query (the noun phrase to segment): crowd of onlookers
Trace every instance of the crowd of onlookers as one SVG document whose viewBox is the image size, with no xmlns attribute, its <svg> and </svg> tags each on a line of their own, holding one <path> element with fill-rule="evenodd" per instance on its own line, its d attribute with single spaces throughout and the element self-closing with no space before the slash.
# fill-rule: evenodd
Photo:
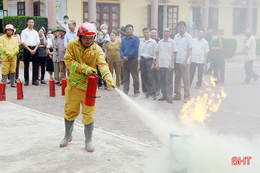
<svg viewBox="0 0 260 173">
<path fill-rule="evenodd" d="M 117 88 L 123 83 L 123 90 L 125 94 L 129 94 L 130 82 L 130 75 L 132 75 L 134 96 L 136 96 L 140 94 L 139 71 L 141 74 L 141 82 L 142 90 L 146 98 L 151 98 L 155 101 L 160 94 L 159 101 L 166 101 L 171 104 L 173 100 L 182 100 L 186 103 L 190 98 L 190 88 L 197 70 L 196 88 L 201 88 L 204 74 L 213 74 L 216 84 L 223 85 L 225 74 L 225 55 L 224 48 L 226 43 L 223 37 L 224 31 L 219 29 L 217 39 L 213 40 L 212 30 L 208 30 L 206 34 L 204 30 L 198 30 L 197 37 L 193 39 L 190 34 L 186 32 L 186 23 L 182 21 L 177 24 L 178 33 L 172 38 L 170 36 L 171 32 L 169 28 L 165 27 L 162 32 L 163 38 L 159 39 L 156 27 L 151 29 L 146 26 L 143 30 L 143 38 L 141 39 L 134 35 L 134 26 L 129 24 L 116 31 L 112 31 L 108 35 L 108 25 L 102 24 L 97 31 L 95 38 L 95 43 L 101 47 L 103 51 L 111 73 L 115 70 Z M 42 26 L 38 31 L 34 30 L 34 18 L 28 18 L 27 23 L 28 27 L 21 32 L 21 40 L 14 26 L 12 35 L 17 38 L 18 45 L 22 44 L 24 48 L 23 56 L 24 60 L 24 86 L 29 85 L 29 65 L 32 60 L 32 85 L 46 84 L 45 77 L 45 71 L 47 71 L 51 78 L 55 78 L 56 84 L 61 84 L 61 79 L 70 74 L 64 62 L 64 58 L 67 44 L 70 40 L 78 38 L 76 24 L 75 20 L 69 20 L 69 16 L 64 16 L 63 21 L 57 21 L 57 26 L 47 31 Z M 246 76 L 245 83 L 250 83 L 251 78 L 258 80 L 259 76 L 253 72 L 252 68 L 256 50 L 255 39 L 248 29 L 246 33 L 247 38 L 245 44 L 245 66 Z M 16 68 L 15 73 L 10 71 L 10 79 L 19 77 L 19 52 L 17 52 Z M 106 88 L 106 83 L 100 77 L 97 86 Z M 181 93 L 182 83 L 184 90 L 183 98 Z M 4 47 L 0 40 L 1 51 Z M 11 87 L 16 85 L 11 80 Z M 120 33 L 121 42 L 117 39 Z M 4 56 L 2 50 L 2 61 Z M 99 77 L 103 75 L 101 75 L 98 70 Z M 2 78 L 5 79 L 7 74 Z M 209 68 L 206 66 L 210 64 Z"/>
<path fill-rule="evenodd" d="M 220 29 L 217 33 L 217 38 L 213 40 L 213 32 L 210 28 L 206 34 L 204 30 L 198 30 L 196 38 L 192 38 L 190 34 L 186 32 L 186 24 L 184 21 L 180 21 L 177 25 L 177 34 L 170 38 L 170 29 L 165 27 L 162 33 L 163 37 L 160 41 L 157 37 L 157 30 L 154 28 L 150 29 L 146 27 L 143 30 L 143 35 L 144 39 L 139 43 L 139 38 L 133 35 L 133 25 L 126 25 L 126 37 L 123 37 L 120 49 L 120 55 L 123 61 L 124 92 L 128 95 L 129 87 L 129 74 L 133 76 L 134 92 L 135 96 L 139 94 L 139 83 L 137 70 L 141 72 L 142 91 L 148 99 L 150 96 L 154 101 L 161 91 L 162 97 L 157 100 L 161 101 L 165 100 L 169 103 L 172 103 L 172 100 L 182 100 L 181 89 L 182 83 L 184 88 L 183 99 L 185 103 L 190 100 L 190 87 L 194 79 L 194 76 L 197 71 L 196 89 L 202 88 L 203 74 L 212 75 L 216 84 L 221 86 L 224 85 L 225 77 L 225 63 L 226 55 L 225 48 L 227 44 L 226 40 L 223 38 L 224 30 Z M 253 63 L 256 58 L 256 41 L 250 29 L 245 30 L 246 37 L 244 45 L 244 53 L 245 61 L 244 68 L 246 73 L 245 84 L 249 84 L 252 78 L 256 82 L 260 77 L 252 69 Z M 174 85 L 173 84 L 173 73 L 175 74 Z"/>
</svg>

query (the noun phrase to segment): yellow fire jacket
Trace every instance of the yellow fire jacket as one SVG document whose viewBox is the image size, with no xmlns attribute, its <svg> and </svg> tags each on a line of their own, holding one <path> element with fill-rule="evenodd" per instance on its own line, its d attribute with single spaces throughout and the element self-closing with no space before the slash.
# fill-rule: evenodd
<svg viewBox="0 0 260 173">
<path fill-rule="evenodd" d="M 85 49 L 83 45 L 81 43 L 79 39 L 76 39 L 71 41 L 67 44 L 67 47 L 66 52 L 64 57 L 64 61 L 67 67 L 70 71 L 70 74 L 68 78 L 67 77 L 68 84 L 74 85 L 76 87 L 80 89 L 86 90 L 87 86 L 88 76 L 84 73 L 88 67 L 96 68 L 97 65 L 98 67 L 103 79 L 106 75 L 110 75 L 112 76 L 109 70 L 108 65 L 105 60 L 104 58 L 104 54 L 101 48 L 95 43 L 93 43 L 90 47 Z"/>
<path fill-rule="evenodd" d="M 12 36 L 9 38 L 8 38 L 5 33 L 5 35 L 1 36 L 0 38 L 0 42 L 1 58 L 2 60 L 6 58 L 13 59 L 11 58 L 16 58 L 16 54 L 17 55 L 19 50 L 19 46 L 17 38 L 16 38 Z"/>
</svg>

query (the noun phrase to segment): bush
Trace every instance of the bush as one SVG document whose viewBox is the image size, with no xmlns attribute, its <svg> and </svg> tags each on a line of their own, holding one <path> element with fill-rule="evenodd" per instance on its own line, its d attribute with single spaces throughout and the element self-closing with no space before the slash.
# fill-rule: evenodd
<svg viewBox="0 0 260 173">
<path fill-rule="evenodd" d="M 237 47 L 237 44 L 236 39 L 224 39 L 223 43 L 224 49 L 224 50 L 220 52 L 216 51 L 216 53 L 214 50 L 214 55 L 212 56 L 217 56 L 218 53 L 219 55 L 219 53 L 226 57 L 226 58 L 230 58 L 235 55 Z M 216 46 L 218 46 L 218 40 L 216 39 L 217 40 L 213 40 L 213 47 Z"/>
<path fill-rule="evenodd" d="M 5 16 L 4 18 L 3 16 L 3 21 L 2 26 L 4 30 L 5 25 L 10 24 L 14 24 L 17 28 L 17 34 L 21 34 L 21 31 L 26 28 L 27 28 L 27 18 L 29 18 L 29 17 L 34 19 L 34 28 L 37 32 L 42 26 L 45 27 L 46 31 L 48 30 L 48 19 L 46 17 L 34 16 Z"/>
<path fill-rule="evenodd" d="M 236 39 L 225 39 L 225 44 L 224 51 L 225 49 L 226 58 L 230 58 L 234 56 L 236 52 L 237 47 L 237 43 Z"/>
<path fill-rule="evenodd" d="M 256 54 L 259 55 L 260 55 L 260 39 L 256 39 Z"/>
<path fill-rule="evenodd" d="M 48 30 L 48 19 L 46 17 L 34 16 L 4 16 L 3 19 L 2 26 L 4 30 L 5 25 L 10 24 L 12 24 L 16 26 L 16 33 L 20 35 L 22 30 L 26 28 L 27 28 L 27 18 L 29 18 L 29 17 L 34 19 L 34 28 L 37 32 L 42 26 L 45 27 L 46 31 Z M 23 53 L 22 53 L 24 48 L 22 47 L 24 46 L 20 46 L 20 57 L 22 61 L 23 59 Z"/>
</svg>

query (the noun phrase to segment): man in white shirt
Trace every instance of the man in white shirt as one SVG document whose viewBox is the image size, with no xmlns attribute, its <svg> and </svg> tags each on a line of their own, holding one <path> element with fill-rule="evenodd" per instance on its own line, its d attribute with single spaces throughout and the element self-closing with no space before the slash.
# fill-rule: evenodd
<svg viewBox="0 0 260 173">
<path fill-rule="evenodd" d="M 175 41 L 170 38 L 170 29 L 168 28 L 164 28 L 163 31 L 163 39 L 158 42 L 158 46 L 156 56 L 156 68 L 159 69 L 160 76 L 161 90 L 163 96 L 158 100 L 161 101 L 167 100 L 168 103 L 172 103 L 173 87 L 173 68 L 177 50 L 177 47 Z"/>
<path fill-rule="evenodd" d="M 173 99 L 176 100 L 181 100 L 181 80 L 183 81 L 184 87 L 184 101 L 185 103 L 189 101 L 190 99 L 190 56 L 192 48 L 192 38 L 190 34 L 186 32 L 186 24 L 184 21 L 180 21 L 177 26 L 178 28 L 178 34 L 175 35 L 174 40 L 176 43 L 178 51 L 176 55 L 175 70 L 175 95 Z"/>
<path fill-rule="evenodd" d="M 250 29 L 247 29 L 246 32 L 247 40 L 246 38 L 245 45 L 245 60 L 244 67 L 246 75 L 246 78 L 244 82 L 245 84 L 249 84 L 251 80 L 251 78 L 254 78 L 254 82 L 255 82 L 259 79 L 259 75 L 256 74 L 252 69 L 254 60 L 256 59 L 256 42 L 255 38 L 252 34 Z"/>
<path fill-rule="evenodd" d="M 192 41 L 193 47 L 192 52 L 190 57 L 191 61 L 190 70 L 190 85 L 191 85 L 194 78 L 195 73 L 196 71 L 196 67 L 198 70 L 198 79 L 196 83 L 196 87 L 197 89 L 201 87 L 203 74 L 204 68 L 204 66 L 206 66 L 209 49 L 209 46 L 207 40 L 204 39 L 204 32 L 203 30 L 199 30 L 198 33 L 198 37 L 193 39 Z"/>
<path fill-rule="evenodd" d="M 160 94 L 160 78 L 158 69 L 156 69 L 155 66 L 152 70 L 152 76 L 154 80 L 155 84 L 156 94 L 158 97 Z M 158 33 L 156 28 L 151 28 L 150 31 L 150 37 L 156 41 L 157 43 L 161 40 L 158 38 Z"/>
<path fill-rule="evenodd" d="M 38 70 L 39 66 L 38 57 L 38 50 L 40 43 L 39 35 L 37 31 L 33 29 L 34 25 L 34 19 L 32 18 L 28 18 L 27 21 L 27 25 L 28 27 L 22 31 L 21 36 L 21 42 L 24 48 L 24 54 L 23 52 L 24 58 L 24 77 L 25 81 L 24 86 L 28 86 L 29 84 L 29 63 L 32 56 L 33 73 L 32 78 L 32 84 L 37 86 L 39 85 L 37 81 L 38 79 Z"/>
<path fill-rule="evenodd" d="M 152 65 L 155 61 L 156 57 L 156 53 L 157 45 L 156 41 L 150 38 L 149 35 L 149 28 L 147 27 L 146 26 L 143 30 L 143 34 L 145 39 L 141 41 L 139 47 L 138 66 L 138 71 L 141 71 L 142 88 L 144 93 L 145 93 L 146 98 L 150 98 L 148 97 L 151 96 L 153 100 L 157 100 L 156 99 L 155 82 L 152 76 L 152 68 L 151 70 Z"/>
</svg>

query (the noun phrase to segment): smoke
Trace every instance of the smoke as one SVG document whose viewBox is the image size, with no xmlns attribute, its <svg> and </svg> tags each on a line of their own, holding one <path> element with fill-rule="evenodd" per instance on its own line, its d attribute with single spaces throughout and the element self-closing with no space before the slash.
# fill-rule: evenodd
<svg viewBox="0 0 260 173">
<path fill-rule="evenodd" d="M 145 168 L 145 172 L 150 173 L 162 172 L 165 173 L 181 172 L 194 173 L 255 173 L 259 172 L 260 168 L 260 157 L 259 159 L 260 153 L 259 149 L 260 141 L 258 136 L 255 141 L 248 141 L 245 139 L 236 136 L 232 136 L 228 135 L 218 134 L 211 132 L 205 127 L 200 127 L 192 132 L 189 137 L 176 137 L 171 140 L 160 152 L 152 156 L 149 156 L 149 158 L 153 158 L 148 160 Z M 246 166 L 242 165 L 238 166 L 233 166 L 231 163 L 231 158 L 235 156 L 240 157 L 251 156 L 250 165 Z"/>
<path fill-rule="evenodd" d="M 204 173 L 257 173 L 260 169 L 260 136 L 258 136 L 253 140 L 249 140 L 238 136 L 221 134 L 211 131 L 204 122 L 198 123 L 192 128 L 187 128 L 181 124 L 174 114 L 170 111 L 160 110 L 154 102 L 144 102 L 137 99 L 134 101 L 124 94 L 119 90 L 117 90 L 127 104 L 135 111 L 137 116 L 141 119 L 146 126 L 150 128 L 153 133 L 162 141 L 163 147 L 157 152 L 153 152 L 147 158 L 146 164 L 144 168 L 145 173 Z M 251 156 L 250 165 L 243 165 L 233 166 L 231 162 L 233 156 L 242 157 Z"/>
</svg>

